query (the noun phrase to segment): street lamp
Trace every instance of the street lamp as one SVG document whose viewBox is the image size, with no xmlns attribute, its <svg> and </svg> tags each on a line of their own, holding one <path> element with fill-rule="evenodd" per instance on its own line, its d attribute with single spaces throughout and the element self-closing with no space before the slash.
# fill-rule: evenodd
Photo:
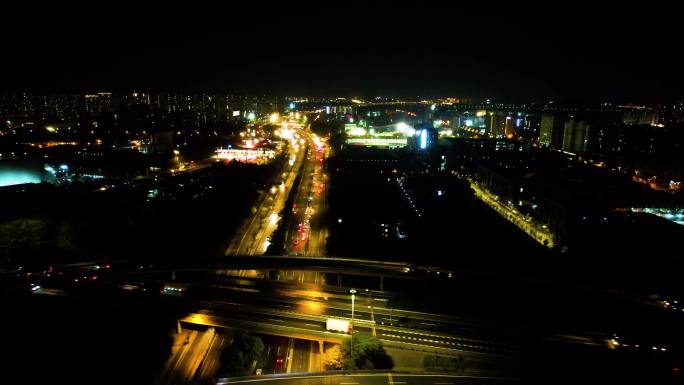
<svg viewBox="0 0 684 385">
<path fill-rule="evenodd" d="M 354 289 L 350 289 L 351 299 L 352 303 L 351 324 L 351 328 L 350 326 L 351 331 L 350 336 L 350 357 L 353 357 L 353 328 L 354 316 L 355 298 L 355 294 L 358 292 Z"/>
</svg>

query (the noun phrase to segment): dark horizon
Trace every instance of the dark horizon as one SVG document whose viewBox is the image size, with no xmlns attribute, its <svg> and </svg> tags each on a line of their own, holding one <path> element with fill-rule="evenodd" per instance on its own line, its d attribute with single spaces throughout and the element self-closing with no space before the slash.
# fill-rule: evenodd
<svg viewBox="0 0 684 385">
<path fill-rule="evenodd" d="M 440 6 L 430 9 L 375 6 L 363 9 L 350 5 L 336 9 L 279 9 L 269 12 L 243 7 L 185 10 L 149 7 L 80 10 L 61 6 L 25 20 L 25 12 L 14 12 L 3 29 L 4 70 L 0 72 L 0 90 L 67 92 L 150 90 L 188 92 L 227 92 L 276 95 L 430 97 L 449 96 L 517 102 L 535 101 L 667 103 L 682 99 L 684 85 L 676 57 L 674 23 L 669 22 L 666 10 L 651 11 L 607 8 L 521 6 L 515 9 L 480 10 L 463 8 L 453 17 L 444 17 Z"/>
</svg>

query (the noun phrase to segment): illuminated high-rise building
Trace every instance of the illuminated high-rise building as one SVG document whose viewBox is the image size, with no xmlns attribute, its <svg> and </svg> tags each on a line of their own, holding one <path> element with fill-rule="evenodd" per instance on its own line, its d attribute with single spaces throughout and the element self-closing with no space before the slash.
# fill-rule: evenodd
<svg viewBox="0 0 684 385">
<path fill-rule="evenodd" d="M 518 136 L 518 129 L 521 123 L 521 120 L 517 120 L 518 124 L 517 128 L 516 125 L 516 121 L 515 117 L 511 116 L 507 116 L 505 117 L 504 126 L 504 133 L 507 138 L 510 138 Z"/>
<path fill-rule="evenodd" d="M 541 145 L 552 148 L 559 149 L 563 146 L 563 142 L 564 120 L 562 116 L 555 114 L 542 114 L 541 119 L 539 141 Z"/>
<path fill-rule="evenodd" d="M 85 107 L 86 113 L 92 116 L 98 115 L 104 112 L 112 111 L 112 94 L 108 92 L 102 92 L 95 94 L 90 94 L 84 95 L 85 103 Z"/>
<path fill-rule="evenodd" d="M 572 118 L 565 122 L 564 126 L 564 130 L 562 148 L 565 151 L 577 154 L 582 154 L 588 151 L 590 128 L 589 124 L 585 121 Z"/>
<path fill-rule="evenodd" d="M 505 137 L 506 133 L 507 115 L 495 112 L 489 112 L 489 114 L 487 117 L 487 128 L 490 135 L 496 137 Z"/>
<path fill-rule="evenodd" d="M 664 120 L 665 124 L 681 123 L 684 122 L 684 101 L 678 101 L 668 108 L 667 107 Z"/>
<path fill-rule="evenodd" d="M 623 111 L 623 123 L 629 125 L 640 125 L 642 124 L 655 125 L 659 123 L 659 112 L 655 109 L 642 106 L 624 106 Z"/>
</svg>

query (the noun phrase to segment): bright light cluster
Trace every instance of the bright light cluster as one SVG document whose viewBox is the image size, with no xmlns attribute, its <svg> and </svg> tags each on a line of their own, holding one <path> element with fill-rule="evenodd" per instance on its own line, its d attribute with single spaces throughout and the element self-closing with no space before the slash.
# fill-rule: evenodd
<svg viewBox="0 0 684 385">
<path fill-rule="evenodd" d="M 275 151 L 268 149 L 227 149 L 220 148 L 216 150 L 216 158 L 219 159 L 229 161 L 236 161 L 244 163 L 252 163 L 261 164 L 266 163 L 275 157 Z"/>
</svg>

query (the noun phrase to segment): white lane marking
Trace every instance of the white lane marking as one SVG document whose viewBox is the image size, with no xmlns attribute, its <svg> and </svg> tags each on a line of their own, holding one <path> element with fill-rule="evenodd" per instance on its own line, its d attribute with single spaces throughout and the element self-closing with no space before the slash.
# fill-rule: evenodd
<svg viewBox="0 0 684 385">
<path fill-rule="evenodd" d="M 230 381 L 230 384 L 234 383 L 248 383 L 253 382 L 276 381 L 296 380 L 300 379 L 315 378 L 353 377 L 382 377 L 387 376 L 391 378 L 391 374 L 377 373 L 369 373 L 365 374 L 342 374 L 320 375 L 303 376 L 281 377 L 272 377 L 266 378 Z M 461 375 L 437 374 L 421 374 L 403 373 L 398 376 L 405 377 L 429 377 L 452 378 L 482 379 L 505 380 L 509 380 L 510 378 L 487 376 Z M 223 377 L 220 382 L 219 380 L 218 384 L 229 384 Z"/>
<path fill-rule="evenodd" d="M 284 320 L 274 319 L 268 319 L 268 320 L 276 322 L 285 322 Z"/>
</svg>

